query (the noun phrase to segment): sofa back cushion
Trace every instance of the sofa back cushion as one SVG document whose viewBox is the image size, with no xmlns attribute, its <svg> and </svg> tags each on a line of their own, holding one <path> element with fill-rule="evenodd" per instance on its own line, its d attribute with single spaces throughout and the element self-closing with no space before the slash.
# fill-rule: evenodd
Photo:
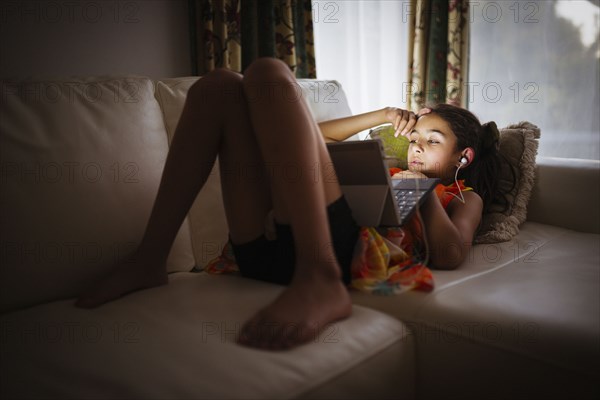
<svg viewBox="0 0 600 400">
<path fill-rule="evenodd" d="M 526 221 L 527 209 L 535 179 L 535 169 L 538 144 L 541 133 L 537 126 L 527 121 L 522 122 L 502 128 L 499 133 L 499 151 L 504 157 L 504 161 L 496 178 L 499 190 L 506 194 L 505 201 L 494 200 L 491 204 L 488 211 L 484 214 L 474 243 L 496 243 L 510 240 L 518 234 L 520 225 Z"/>
<path fill-rule="evenodd" d="M 600 161 L 579 159 L 540 157 L 537 162 L 536 177 L 528 210 L 527 220 L 561 227 L 587 233 L 600 233 L 600 209 L 598 205 L 600 201 Z"/>
<path fill-rule="evenodd" d="M 190 223 L 194 253 L 198 268 L 202 268 L 220 254 L 228 238 L 228 232 L 222 200 L 218 162 L 213 167 L 212 171 L 206 183 L 199 193 L 192 207 L 188 216 Z M 336 81 L 324 80 L 302 79 L 298 82 L 302 94 L 314 118 L 319 121 L 345 117 L 351 115 L 346 96 L 340 84 Z M 156 82 L 156 98 L 162 110 L 167 131 L 170 141 L 173 136 L 182 111 L 189 88 L 200 78 L 197 77 L 179 77 L 181 78 L 164 79 Z"/>
<path fill-rule="evenodd" d="M 168 149 L 165 128 L 160 109 L 154 98 L 154 88 L 151 80 L 139 77 L 118 78 L 97 78 L 47 81 L 1 81 L 0 134 L 1 183 L 0 226 L 0 312 L 62 298 L 74 297 L 120 261 L 130 256 L 142 237 L 154 200 Z M 189 271 L 194 265 L 188 227 L 184 222 L 169 257 L 168 271 Z"/>
</svg>

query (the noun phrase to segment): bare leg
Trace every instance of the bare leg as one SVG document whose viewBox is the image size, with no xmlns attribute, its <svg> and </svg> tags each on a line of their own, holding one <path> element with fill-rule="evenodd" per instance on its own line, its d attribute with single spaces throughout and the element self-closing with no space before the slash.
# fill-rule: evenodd
<svg viewBox="0 0 600 400">
<path fill-rule="evenodd" d="M 272 206 L 267 182 L 254 182 L 250 191 L 246 186 L 250 183 L 231 172 L 243 165 L 251 165 L 261 167 L 262 163 L 248 116 L 247 107 L 242 94 L 241 75 L 225 70 L 216 70 L 206 75 L 191 87 L 168 155 L 155 202 L 144 236 L 132 261 L 121 264 L 89 290 L 82 294 L 75 305 L 82 307 L 94 307 L 133 291 L 165 284 L 167 280 L 165 265 L 168 254 L 178 230 L 198 192 L 208 178 L 216 157 L 219 152 L 224 198 L 231 236 L 240 242 L 250 241 L 263 233 L 265 215 Z M 243 209 L 234 201 L 242 192 L 245 200 Z M 263 189 L 256 187 L 262 183 Z"/>
<path fill-rule="evenodd" d="M 282 89 L 293 90 L 298 88 L 287 66 L 277 60 L 259 60 L 250 67 L 244 80 L 245 101 L 237 101 L 241 83 L 241 76 L 222 70 L 217 70 L 200 79 L 190 90 L 167 160 L 150 220 L 134 261 L 120 266 L 91 290 L 83 294 L 76 305 L 84 307 L 94 307 L 129 292 L 166 283 L 165 261 L 177 231 L 197 194 L 207 178 L 216 157 L 220 153 L 224 202 L 232 240 L 243 244 L 263 234 L 265 214 L 273 207 L 279 222 L 290 222 L 294 234 L 297 258 L 296 273 L 290 286 L 274 303 L 262 310 L 245 324 L 240 339 L 241 343 L 260 348 L 284 349 L 306 342 L 329 323 L 347 316 L 351 313 L 350 298 L 340 278 L 341 273 L 331 246 L 326 207 L 341 195 L 338 183 L 323 179 L 318 167 L 331 163 L 320 132 L 302 99 L 287 91 L 284 102 Z M 271 182 L 272 206 L 268 185 L 262 181 L 263 189 L 257 189 L 257 184 L 230 173 L 236 168 L 263 165 L 258 149 L 266 162 L 275 167 Z M 280 170 L 291 164 L 301 172 L 299 180 L 290 181 Z M 281 92 L 267 95 L 263 91 L 266 86 Z M 243 196 L 244 202 L 235 201 Z"/>
<path fill-rule="evenodd" d="M 341 280 L 341 272 L 332 246 L 326 206 L 342 196 L 337 181 L 325 180 L 322 175 L 314 176 L 315 167 L 327 165 L 330 161 L 322 136 L 305 103 L 299 95 L 296 81 L 286 64 L 274 59 L 259 59 L 250 66 L 244 75 L 244 87 L 254 129 L 265 163 L 274 166 L 272 186 L 276 214 L 279 219 L 289 218 L 295 240 L 296 260 L 295 274 L 290 285 L 276 301 L 261 311 L 245 324 L 240 337 L 241 343 L 255 347 L 271 349 L 286 349 L 310 340 L 329 323 L 347 317 L 351 312 L 351 303 L 349 295 Z M 296 170 L 295 179 L 290 179 L 281 171 L 292 166 Z"/>
</svg>

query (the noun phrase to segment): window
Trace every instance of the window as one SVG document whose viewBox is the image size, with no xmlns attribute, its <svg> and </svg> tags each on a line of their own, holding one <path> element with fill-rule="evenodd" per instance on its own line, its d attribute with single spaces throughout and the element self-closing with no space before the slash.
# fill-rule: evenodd
<svg viewBox="0 0 600 400">
<path fill-rule="evenodd" d="M 600 107 L 598 98 L 599 86 L 599 12 L 598 1 L 482 1 L 471 1 L 471 37 L 469 87 L 469 108 L 479 116 L 482 121 L 495 120 L 500 127 L 525 119 L 541 127 L 539 156 L 600 159 Z"/>
<path fill-rule="evenodd" d="M 524 120 L 534 123 L 542 129 L 539 156 L 600 159 L 599 48 L 599 0 L 552 1 L 472 0 L 470 4 L 470 67 L 467 90 L 469 95 L 468 106 L 482 121 L 495 120 L 500 127 Z M 313 1 L 315 44 L 318 79 L 337 79 L 342 83 L 353 113 L 367 112 L 386 106 L 405 106 L 405 95 L 402 91 L 407 79 L 408 0 L 386 1 L 322 1 Z"/>
</svg>

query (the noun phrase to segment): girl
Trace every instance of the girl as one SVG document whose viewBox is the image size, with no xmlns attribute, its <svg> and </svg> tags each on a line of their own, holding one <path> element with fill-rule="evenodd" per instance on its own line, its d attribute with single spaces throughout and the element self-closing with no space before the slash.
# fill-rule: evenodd
<svg viewBox="0 0 600 400">
<path fill-rule="evenodd" d="M 326 325 L 351 315 L 351 301 L 342 277 L 347 282 L 354 247 L 359 231 L 338 184 L 319 167 L 331 164 L 324 140 L 342 140 L 364 129 L 391 121 L 398 131 L 411 135 L 411 175 L 436 174 L 450 183 L 450 174 L 442 169 L 458 164 L 460 155 L 468 156 L 467 166 L 477 163 L 479 127 L 468 125 L 472 132 L 458 132 L 463 126 L 454 126 L 436 109 L 421 117 L 416 125 L 417 116 L 404 110 L 390 108 L 316 125 L 302 97 L 298 97 L 295 78 L 284 62 L 264 57 L 247 68 L 244 76 L 222 69 L 216 70 L 199 79 L 190 89 L 168 155 L 156 199 L 143 237 L 132 262 L 124 263 L 80 297 L 75 304 L 80 307 L 95 307 L 132 291 L 168 283 L 165 261 L 178 230 L 198 192 L 206 181 L 218 154 L 221 173 L 221 184 L 231 243 L 241 272 L 246 276 L 290 285 L 277 299 L 244 324 L 238 341 L 245 345 L 267 349 L 285 349 L 307 342 Z M 430 198 L 423 210 L 430 242 L 458 245 L 457 257 L 450 263 L 432 245 L 432 262 L 438 267 L 456 267 L 465 257 L 481 217 L 482 200 L 476 193 L 465 193 L 465 204 L 453 200 L 445 212 L 436 196 Z M 265 235 L 265 219 L 271 212 L 276 222 L 277 238 L 269 241 Z M 251 179 L 231 172 L 258 167 L 262 173 L 252 175 Z M 291 166 L 298 172 L 292 180 L 284 171 Z M 475 137 L 467 142 L 458 137 Z"/>
<path fill-rule="evenodd" d="M 477 118 L 467 110 L 445 104 L 440 104 L 434 107 L 421 110 L 419 120 L 411 132 L 405 133 L 409 136 L 408 163 L 409 171 L 397 173 L 394 177 L 436 177 L 441 179 L 442 184 L 436 188 L 437 196 L 431 196 L 421 209 L 427 234 L 430 265 L 440 269 L 454 269 L 463 262 L 469 251 L 481 219 L 482 213 L 499 196 L 496 177 L 501 166 L 501 157 L 498 150 L 499 133 L 495 123 L 491 122 L 481 125 Z M 473 189 L 464 187 L 464 180 L 471 184 Z"/>
</svg>

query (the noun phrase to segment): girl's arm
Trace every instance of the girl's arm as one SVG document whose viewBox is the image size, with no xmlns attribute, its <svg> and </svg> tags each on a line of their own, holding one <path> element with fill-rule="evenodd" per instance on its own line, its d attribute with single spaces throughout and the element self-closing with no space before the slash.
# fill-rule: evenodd
<svg viewBox="0 0 600 400">
<path fill-rule="evenodd" d="M 427 236 L 431 266 L 440 269 L 455 269 L 465 260 L 471 248 L 474 236 L 481 220 L 483 205 L 481 198 L 473 191 L 463 192 L 465 204 L 456 199 L 452 200 L 445 211 L 434 192 L 429 197 L 421 209 Z"/>
<path fill-rule="evenodd" d="M 324 138 L 326 142 L 338 141 L 342 141 L 357 133 L 369 128 L 386 123 L 392 123 L 397 132 L 408 131 L 413 127 L 416 122 L 416 117 L 414 113 L 402 109 L 390 107 L 387 107 L 382 109 L 353 116 L 322 122 L 318 124 Z"/>
</svg>

